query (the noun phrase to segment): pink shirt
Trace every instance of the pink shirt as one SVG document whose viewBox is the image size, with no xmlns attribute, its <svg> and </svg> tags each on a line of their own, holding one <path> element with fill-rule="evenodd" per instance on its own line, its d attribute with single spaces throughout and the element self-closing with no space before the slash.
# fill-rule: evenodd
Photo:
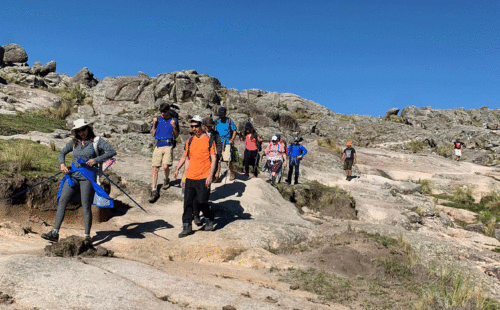
<svg viewBox="0 0 500 310">
<path fill-rule="evenodd" d="M 279 145 L 281 144 L 274 144 L 272 141 L 267 147 L 265 151 L 267 159 L 276 160 L 281 160 L 283 159 L 282 155 L 281 155 L 283 151 L 281 146 Z"/>
<path fill-rule="evenodd" d="M 245 136 L 246 149 L 250 151 L 254 151 L 258 149 L 257 144 L 257 142 L 253 134 L 250 134 Z"/>
</svg>

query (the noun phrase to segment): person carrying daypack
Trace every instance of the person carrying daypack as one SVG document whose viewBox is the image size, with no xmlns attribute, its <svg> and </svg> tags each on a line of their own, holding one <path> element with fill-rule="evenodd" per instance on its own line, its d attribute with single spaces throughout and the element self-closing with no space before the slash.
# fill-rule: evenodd
<svg viewBox="0 0 500 310">
<path fill-rule="evenodd" d="M 220 174 L 221 172 L 221 161 L 228 162 L 229 168 L 229 180 L 231 181 L 235 179 L 234 168 L 231 159 L 231 147 L 233 146 L 234 142 L 237 132 L 237 128 L 232 120 L 226 116 L 227 110 L 225 107 L 221 107 L 218 111 L 219 118 L 215 122 L 215 127 L 220 137 L 222 145 L 222 153 L 221 160 L 218 164 L 215 183 L 221 182 Z"/>
<path fill-rule="evenodd" d="M 302 145 L 299 144 L 300 140 L 299 137 L 294 137 L 294 143 L 288 147 L 289 167 L 287 182 L 288 185 L 291 185 L 293 170 L 295 167 L 295 175 L 294 184 L 298 184 L 299 172 L 300 163 L 303 158 L 307 153 L 307 149 Z"/>
<path fill-rule="evenodd" d="M 271 140 L 265 151 L 267 160 L 267 165 L 270 173 L 270 177 L 269 182 L 275 185 L 277 178 L 279 181 L 279 176 L 281 172 L 283 165 L 284 159 L 286 155 L 285 151 L 282 146 L 278 142 L 278 138 L 274 135 Z"/>
<path fill-rule="evenodd" d="M 163 166 L 165 177 L 163 183 L 162 189 L 166 190 L 170 187 L 169 170 L 173 163 L 173 152 L 179 132 L 178 119 L 173 117 L 174 113 L 171 113 L 169 104 L 165 103 L 161 103 L 158 110 L 161 112 L 161 116 L 153 118 L 153 124 L 150 132 L 155 138 L 155 146 L 152 157 L 152 187 L 150 196 L 148 200 L 150 202 L 154 202 L 159 196 L 157 189 L 158 174 L 161 166 Z"/>
<path fill-rule="evenodd" d="M 117 154 L 115 150 L 102 138 L 97 140 L 92 128 L 92 123 L 88 122 L 83 119 L 75 120 L 71 131 L 74 136 L 59 153 L 59 159 L 60 169 L 65 175 L 61 182 L 57 199 L 58 205 L 54 227 L 50 232 L 41 234 L 41 238 L 54 242 L 59 241 L 59 230 L 63 221 L 67 204 L 71 201 L 72 196 L 78 191 L 80 191 L 82 207 L 84 212 L 85 241 L 91 243 L 90 233 L 92 218 L 91 206 L 95 198 L 95 194 L 108 202 L 105 207 L 113 208 L 113 202 L 109 196 L 96 182 L 98 165 L 105 162 Z M 71 151 L 73 155 L 73 160 L 70 170 L 65 163 L 65 157 Z M 94 140 L 98 141 L 94 147 Z"/>
<path fill-rule="evenodd" d="M 247 122 L 245 125 L 244 132 L 240 136 L 240 140 L 245 142 L 244 160 L 245 174 L 246 177 L 249 177 L 249 166 L 252 165 L 254 177 L 258 176 L 259 159 L 260 155 L 259 153 L 262 149 L 261 147 L 262 139 L 255 130 L 251 123 Z"/>
<path fill-rule="evenodd" d="M 215 142 L 210 146 L 210 137 L 204 133 L 201 127 L 202 123 L 202 118 L 197 115 L 192 118 L 190 122 L 190 127 L 193 128 L 194 136 L 190 138 L 187 144 L 185 152 L 186 160 L 184 173 L 182 182 L 185 187 L 184 202 L 184 211 L 182 216 L 183 230 L 179 235 L 179 239 L 185 237 L 193 233 L 192 224 L 194 217 L 194 204 L 196 204 L 199 210 L 203 212 L 204 217 L 208 219 L 204 227 L 205 232 L 214 230 L 214 215 L 209 205 L 210 187 L 212 182 L 212 178 L 216 167 L 216 147 Z"/>
</svg>

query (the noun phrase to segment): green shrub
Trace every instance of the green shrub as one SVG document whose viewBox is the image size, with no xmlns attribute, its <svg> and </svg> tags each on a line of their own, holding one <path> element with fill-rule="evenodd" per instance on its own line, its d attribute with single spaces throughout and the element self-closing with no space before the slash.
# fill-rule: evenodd
<svg viewBox="0 0 500 310">
<path fill-rule="evenodd" d="M 425 142 L 420 142 L 412 140 L 412 142 L 411 140 L 407 146 L 411 151 L 416 153 L 421 152 L 422 152 L 427 145 L 427 143 Z"/>
<path fill-rule="evenodd" d="M 385 117 L 384 120 L 385 121 L 393 122 L 398 123 L 405 123 L 404 119 L 400 116 L 394 115 L 390 115 L 389 117 Z"/>
<path fill-rule="evenodd" d="M 328 148 L 333 151 L 334 154 L 342 154 L 343 152 L 343 148 L 337 145 L 335 140 L 331 138 L 327 138 L 325 139 L 317 139 L 316 141 L 319 146 Z"/>
<path fill-rule="evenodd" d="M 427 179 L 419 179 L 417 183 L 422 185 L 422 192 L 427 195 L 428 195 L 432 194 L 431 181 Z"/>
</svg>

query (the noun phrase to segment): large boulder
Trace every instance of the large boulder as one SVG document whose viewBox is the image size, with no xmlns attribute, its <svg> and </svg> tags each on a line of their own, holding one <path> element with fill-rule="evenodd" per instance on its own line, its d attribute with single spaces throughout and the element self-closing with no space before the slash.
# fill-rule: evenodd
<svg viewBox="0 0 500 310">
<path fill-rule="evenodd" d="M 55 61 L 51 61 L 45 65 L 43 65 L 39 62 L 35 62 L 32 66 L 31 71 L 32 74 L 38 75 L 43 77 L 49 75 L 47 74 L 56 72 L 56 63 Z"/>
<path fill-rule="evenodd" d="M 20 46 L 16 44 L 13 43 L 8 45 L 2 46 L 3 50 L 3 62 L 8 64 L 15 63 L 26 63 L 28 60 L 28 56 L 25 50 Z"/>
<path fill-rule="evenodd" d="M 70 84 L 74 86 L 78 85 L 82 85 L 90 87 L 92 87 L 96 86 L 98 82 L 94 77 L 93 73 L 90 72 L 87 67 L 84 67 L 75 75 L 70 79 Z"/>
</svg>

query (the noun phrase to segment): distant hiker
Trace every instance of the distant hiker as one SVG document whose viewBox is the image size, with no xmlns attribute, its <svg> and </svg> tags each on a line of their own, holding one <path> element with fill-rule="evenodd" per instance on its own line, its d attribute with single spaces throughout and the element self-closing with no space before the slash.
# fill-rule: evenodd
<svg viewBox="0 0 500 310">
<path fill-rule="evenodd" d="M 214 120 L 210 117 L 203 119 L 203 124 L 204 130 L 206 133 L 210 138 L 210 146 L 213 142 L 214 143 L 216 144 L 217 156 L 217 161 L 215 162 L 219 163 L 220 161 L 223 148 L 223 145 L 218 132 L 215 128 L 215 124 Z M 215 171 L 214 174 L 213 178 L 215 181 Z"/>
<path fill-rule="evenodd" d="M 285 156 L 285 151 L 282 146 L 278 142 L 278 138 L 275 136 L 273 136 L 270 143 L 267 147 L 265 151 L 267 159 L 267 165 L 270 172 L 270 181 L 274 185 L 278 176 L 282 169 Z"/>
<path fill-rule="evenodd" d="M 227 109 L 224 107 L 220 107 L 218 111 L 219 118 L 215 122 L 215 127 L 220 137 L 222 144 L 222 158 L 220 162 L 219 160 L 216 176 L 216 181 L 217 183 L 221 181 L 220 177 L 221 169 L 221 161 L 228 162 L 229 168 L 229 181 L 234 180 L 235 176 L 233 169 L 233 165 L 231 161 L 231 148 L 234 143 L 235 138 L 237 133 L 237 128 L 234 123 L 230 118 L 227 118 Z"/>
<path fill-rule="evenodd" d="M 346 180 L 350 181 L 352 177 L 352 166 L 357 163 L 356 162 L 356 154 L 355 150 L 352 146 L 352 142 L 347 142 L 346 144 L 347 148 L 345 149 L 344 149 L 340 162 L 344 161 L 344 169 L 346 173 Z"/>
<path fill-rule="evenodd" d="M 294 142 L 288 148 L 289 164 L 289 168 L 287 182 L 290 186 L 291 185 L 293 169 L 295 168 L 295 173 L 294 184 L 298 184 L 299 172 L 300 163 L 303 158 L 307 153 L 307 149 L 303 146 L 299 144 L 301 139 L 298 137 L 294 137 Z"/>
<path fill-rule="evenodd" d="M 57 199 L 58 205 L 54 227 L 50 232 L 41 235 L 42 238 L 50 241 L 57 242 L 59 238 L 59 231 L 64 218 L 66 207 L 75 193 L 79 191 L 81 196 L 81 202 L 84 213 L 84 217 L 85 239 L 90 242 L 90 234 L 92 219 L 91 206 L 93 202 L 95 193 L 106 200 L 110 198 L 96 182 L 97 176 L 97 165 L 102 163 L 116 155 L 116 153 L 110 145 L 103 139 L 95 136 L 91 124 L 83 119 L 77 119 L 73 125 L 72 132 L 74 136 L 61 151 L 58 158 L 60 169 L 66 176 L 62 179 Z M 65 164 L 65 157 L 69 152 L 73 152 L 73 159 L 70 171 Z M 79 160 L 86 163 L 81 164 L 77 161 Z"/>
<path fill-rule="evenodd" d="M 190 126 L 194 131 L 194 136 L 189 139 L 185 153 L 187 160 L 185 166 L 186 166 L 183 178 L 185 180 L 184 211 L 182 216 L 183 230 L 179 235 L 179 239 L 185 237 L 193 233 L 192 224 L 194 217 L 194 203 L 196 202 L 198 209 L 203 212 L 204 217 L 208 219 L 204 228 L 205 232 L 214 230 L 214 215 L 210 208 L 209 202 L 210 188 L 212 181 L 212 177 L 216 168 L 216 144 L 209 145 L 210 140 L 209 136 L 202 131 L 202 118 L 197 115 L 192 118 L 190 122 Z"/>
<path fill-rule="evenodd" d="M 163 166 L 165 175 L 162 187 L 164 190 L 168 189 L 170 185 L 169 170 L 173 163 L 173 149 L 176 143 L 176 139 L 179 134 L 179 129 L 178 120 L 172 116 L 169 103 L 161 103 L 159 109 L 161 116 L 153 118 L 153 124 L 150 132 L 155 138 L 155 146 L 152 157 L 152 185 L 151 194 L 148 200 L 150 202 L 154 202 L 159 196 L 157 189 L 158 174 L 161 166 Z"/>
<path fill-rule="evenodd" d="M 183 154 L 181 158 L 180 158 L 177 166 L 175 170 L 173 175 L 174 179 L 177 179 L 180 169 L 183 167 L 186 161 L 186 156 L 185 152 L 183 152 Z M 189 133 L 190 137 L 194 136 L 194 133 L 193 128 L 189 128 Z M 189 139 L 187 140 L 185 144 L 184 151 L 186 150 L 187 150 L 187 147 Z M 185 187 L 184 186 L 181 182 L 181 187 Z M 183 180 L 181 181 L 186 181 L 184 180 Z"/>
<path fill-rule="evenodd" d="M 462 155 L 461 149 L 463 148 L 461 147 L 465 147 L 464 143 L 462 142 L 457 138 L 455 142 L 454 141 L 454 145 L 455 157 L 456 161 L 459 161 Z"/>
<path fill-rule="evenodd" d="M 243 132 L 240 136 L 240 140 L 245 141 L 244 162 L 243 162 L 245 169 L 245 176 L 249 178 L 249 166 L 252 165 L 252 170 L 254 177 L 258 176 L 259 159 L 260 155 L 259 153 L 262 149 L 261 144 L 263 140 L 258 134 L 251 123 L 247 121 Z"/>
</svg>

